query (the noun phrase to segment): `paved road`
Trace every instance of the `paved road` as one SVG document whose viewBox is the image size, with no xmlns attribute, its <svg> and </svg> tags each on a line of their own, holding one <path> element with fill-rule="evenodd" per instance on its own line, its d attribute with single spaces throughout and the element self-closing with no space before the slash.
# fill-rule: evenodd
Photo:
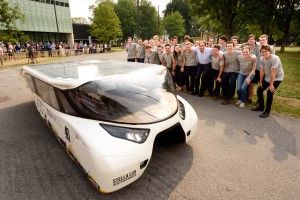
<svg viewBox="0 0 300 200">
<path fill-rule="evenodd" d="M 299 199 L 300 193 L 300 158 L 299 154 L 300 134 L 300 120 L 277 115 L 273 115 L 267 119 L 258 119 L 258 114 L 249 110 L 239 109 L 232 105 L 225 106 L 207 97 L 200 98 L 186 94 L 182 94 L 194 107 L 198 114 L 199 120 L 199 128 L 197 136 L 187 145 L 155 145 L 153 156 L 147 169 L 142 177 L 129 186 L 109 195 L 99 194 L 88 181 L 81 170 L 67 156 L 56 140 L 50 133 L 38 113 L 32 100 L 32 96 L 21 77 L 18 76 L 19 68 L 0 71 L 0 200 L 21 199 L 123 199 L 214 199 L 268 199 L 272 200 L 293 199 Z M 82 56 L 75 59 L 98 59 L 102 58 L 115 59 L 125 59 L 124 53 L 113 53 L 104 55 Z"/>
</svg>

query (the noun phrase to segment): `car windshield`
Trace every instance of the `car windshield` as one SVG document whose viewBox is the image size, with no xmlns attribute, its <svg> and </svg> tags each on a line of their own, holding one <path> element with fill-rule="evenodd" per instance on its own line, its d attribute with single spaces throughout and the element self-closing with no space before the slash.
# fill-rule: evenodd
<svg viewBox="0 0 300 200">
<path fill-rule="evenodd" d="M 174 87 L 171 75 L 166 68 L 160 66 L 152 68 L 146 68 L 122 75 L 108 77 L 103 80 L 93 81 L 87 83 L 75 89 L 65 91 L 64 93 L 68 102 L 78 114 L 81 117 L 98 120 L 125 123 L 140 124 L 157 122 L 168 118 L 175 114 L 177 110 L 177 101 L 176 96 L 174 93 Z"/>
</svg>

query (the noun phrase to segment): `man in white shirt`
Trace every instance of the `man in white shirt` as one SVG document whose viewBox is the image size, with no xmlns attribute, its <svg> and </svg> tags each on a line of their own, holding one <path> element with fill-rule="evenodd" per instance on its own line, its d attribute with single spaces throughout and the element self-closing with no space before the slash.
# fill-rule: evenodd
<svg viewBox="0 0 300 200">
<path fill-rule="evenodd" d="M 200 98 L 204 93 L 207 88 L 211 97 L 213 94 L 213 79 L 211 67 L 211 62 L 212 48 L 206 47 L 206 46 L 205 42 L 201 40 L 200 42 L 199 40 L 199 45 L 196 51 L 197 52 L 197 56 L 199 63 L 197 67 L 197 70 L 195 84 L 195 88 L 194 95 L 198 94 Z M 200 80 L 201 78 L 201 82 L 200 91 L 199 89 Z"/>
</svg>

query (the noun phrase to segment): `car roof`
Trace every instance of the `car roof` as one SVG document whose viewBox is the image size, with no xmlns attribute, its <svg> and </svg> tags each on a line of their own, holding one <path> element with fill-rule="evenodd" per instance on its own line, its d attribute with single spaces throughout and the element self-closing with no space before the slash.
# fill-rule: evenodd
<svg viewBox="0 0 300 200">
<path fill-rule="evenodd" d="M 103 80 L 109 78 L 117 77 L 132 73 L 139 72 L 139 75 L 145 75 L 145 77 L 154 74 L 158 71 L 166 70 L 166 68 L 162 66 L 158 65 L 139 63 L 121 61 L 107 60 L 90 60 L 88 61 L 77 61 L 56 63 L 48 64 L 44 64 L 28 65 L 23 67 L 22 71 L 31 75 L 49 84 L 62 89 L 70 89 L 75 88 L 85 83 L 92 81 L 99 80 Z"/>
</svg>

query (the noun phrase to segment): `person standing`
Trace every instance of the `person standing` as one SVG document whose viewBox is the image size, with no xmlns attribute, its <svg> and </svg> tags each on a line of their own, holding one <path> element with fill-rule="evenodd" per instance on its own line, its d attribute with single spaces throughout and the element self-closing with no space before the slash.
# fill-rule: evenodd
<svg viewBox="0 0 300 200">
<path fill-rule="evenodd" d="M 269 45 L 270 46 L 271 52 L 271 54 L 275 54 L 275 49 L 273 45 L 270 45 L 268 43 L 268 36 L 265 34 L 264 34 L 260 36 L 259 39 L 260 47 L 264 45 Z"/>
<path fill-rule="evenodd" d="M 137 62 L 142 63 L 144 63 L 145 57 L 145 47 L 141 38 L 138 38 L 138 43 L 136 47 L 136 54 Z"/>
<path fill-rule="evenodd" d="M 236 50 L 241 51 L 241 45 L 239 43 L 239 37 L 237 36 L 232 36 L 231 38 L 231 42 L 232 41 L 234 46 L 233 49 Z"/>
<path fill-rule="evenodd" d="M 175 69 L 175 74 L 176 90 L 179 91 L 181 90 L 184 85 L 184 60 L 183 53 L 181 48 L 178 44 L 174 46 L 173 59 L 173 69 Z"/>
<path fill-rule="evenodd" d="M 207 47 L 212 48 L 213 48 L 214 44 L 214 39 L 211 37 L 209 37 L 207 43 Z"/>
<path fill-rule="evenodd" d="M 136 54 L 136 44 L 134 43 L 132 43 L 132 38 L 130 37 L 128 37 L 127 42 L 126 48 L 127 54 L 127 61 L 130 62 L 135 62 Z"/>
<path fill-rule="evenodd" d="M 0 45 L 0 67 L 3 68 L 3 63 L 4 51 L 2 47 Z"/>
<path fill-rule="evenodd" d="M 279 57 L 273 54 L 271 54 L 271 49 L 269 45 L 263 45 L 261 48 L 261 52 L 262 56 L 260 60 L 261 65 L 260 70 L 260 75 L 259 86 L 257 89 L 258 102 L 258 106 L 251 110 L 258 111 L 265 111 L 259 116 L 262 118 L 266 118 L 268 117 L 270 113 L 273 100 L 273 95 L 283 80 L 284 76 L 284 73 L 281 61 Z M 263 92 L 268 88 L 267 95 L 266 108 L 264 105 L 264 99 Z"/>
<path fill-rule="evenodd" d="M 157 51 L 153 50 L 151 45 L 149 44 L 147 44 L 145 48 L 145 63 L 154 64 L 158 64 L 159 66 L 160 62 L 159 56 Z"/>
<path fill-rule="evenodd" d="M 218 41 L 220 46 L 220 50 L 223 52 L 227 51 L 226 50 L 226 46 L 227 38 L 225 35 L 221 35 L 223 36 L 220 36 Z"/>
<path fill-rule="evenodd" d="M 231 101 L 235 93 L 236 85 L 236 81 L 239 69 L 238 59 L 237 57 L 242 53 L 239 51 L 233 50 L 233 41 L 232 43 L 231 41 L 227 43 L 227 51 L 223 54 L 224 58 L 224 73 L 222 79 L 222 87 L 225 100 L 222 104 L 225 105 L 230 104 Z"/>
<path fill-rule="evenodd" d="M 196 51 L 193 50 L 191 46 L 192 46 L 191 42 L 187 41 L 188 42 L 185 42 L 184 58 L 184 65 L 185 79 L 186 91 L 193 93 L 194 93 L 195 80 L 197 67 L 198 63 L 197 55 Z"/>
<path fill-rule="evenodd" d="M 244 46 L 243 49 L 243 54 L 238 56 L 239 68 L 239 72 L 237 80 L 237 86 L 238 102 L 235 104 L 241 108 L 243 108 L 246 106 L 245 104 L 247 100 L 248 92 L 248 87 L 253 79 L 255 74 L 256 64 L 256 56 L 250 54 L 250 47 L 248 46 Z"/>
<path fill-rule="evenodd" d="M 175 76 L 175 70 L 173 70 L 173 55 L 171 51 L 171 46 L 168 44 L 166 44 L 165 47 L 165 52 L 162 54 L 161 59 L 162 65 L 166 67 L 172 75 L 173 76 Z"/>
<path fill-rule="evenodd" d="M 213 96 L 213 78 L 212 73 L 211 62 L 212 48 L 206 47 L 206 46 L 205 42 L 201 40 L 197 49 L 196 49 L 198 61 L 199 63 L 197 66 L 197 71 L 195 81 L 195 89 L 193 94 L 195 95 L 199 95 L 199 98 L 203 96 L 205 91 L 208 89 L 210 96 Z M 200 78 L 201 82 L 200 91 L 199 90 Z"/>
<path fill-rule="evenodd" d="M 255 74 L 251 84 L 249 85 L 249 89 L 248 102 L 251 103 L 252 103 L 252 99 L 254 92 L 254 84 L 257 84 L 259 81 L 260 77 L 260 58 L 261 56 L 259 48 L 261 48 L 257 45 L 256 40 L 256 36 L 254 34 L 250 34 L 247 39 L 247 42 L 250 48 L 250 53 L 255 55 L 257 59 Z"/>
<path fill-rule="evenodd" d="M 215 84 L 214 85 L 213 95 L 217 101 L 218 97 L 219 99 L 221 84 L 221 79 L 224 69 L 224 58 L 222 54 L 220 52 L 220 45 L 214 45 L 212 51 L 211 61 L 212 69 L 213 76 Z"/>
</svg>

